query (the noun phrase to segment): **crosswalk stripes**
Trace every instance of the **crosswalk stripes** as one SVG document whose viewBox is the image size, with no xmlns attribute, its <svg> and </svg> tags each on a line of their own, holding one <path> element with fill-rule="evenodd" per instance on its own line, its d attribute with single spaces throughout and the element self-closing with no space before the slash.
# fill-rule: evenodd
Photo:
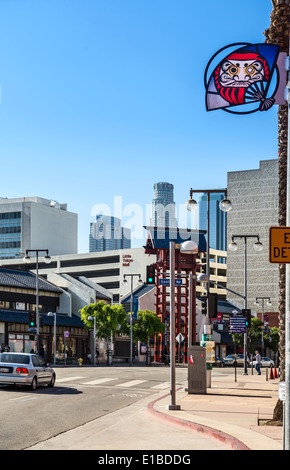
<svg viewBox="0 0 290 470">
<path fill-rule="evenodd" d="M 56 384 L 66 383 L 70 382 L 73 383 L 76 381 L 80 381 L 80 385 L 105 385 L 103 386 L 109 385 L 120 388 L 129 388 L 137 386 L 141 384 L 144 384 L 150 380 L 133 380 L 127 381 L 117 384 L 111 383 L 121 379 L 114 377 L 97 378 L 99 379 L 83 381 L 87 378 L 83 376 L 68 376 L 70 377 L 58 378 L 57 377 Z M 163 390 L 170 387 L 170 382 L 162 382 L 158 384 L 148 388 L 158 390 Z"/>
<path fill-rule="evenodd" d="M 75 376 L 77 377 L 73 376 L 75 377 L 68 377 L 60 379 L 57 378 L 57 383 L 67 382 L 75 380 L 77 380 L 85 378 L 86 377 L 80 376 Z"/>
<path fill-rule="evenodd" d="M 170 382 L 163 382 L 165 383 L 161 383 L 157 385 L 150 387 L 153 389 L 160 390 L 165 389 L 169 387 L 170 387 Z"/>
<path fill-rule="evenodd" d="M 86 382 L 81 383 L 84 385 L 97 385 L 105 383 L 116 380 L 119 380 L 116 378 L 104 378 L 102 379 L 98 379 Z"/>
<path fill-rule="evenodd" d="M 147 382 L 147 380 L 134 380 L 120 384 L 117 384 L 116 387 L 123 387 L 127 388 L 128 387 L 132 387 L 136 385 L 138 385 L 142 383 Z"/>
</svg>

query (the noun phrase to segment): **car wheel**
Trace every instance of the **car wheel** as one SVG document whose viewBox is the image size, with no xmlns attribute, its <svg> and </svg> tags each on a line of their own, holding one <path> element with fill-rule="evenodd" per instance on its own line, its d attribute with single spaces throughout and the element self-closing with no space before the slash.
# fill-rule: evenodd
<svg viewBox="0 0 290 470">
<path fill-rule="evenodd" d="M 48 387 L 52 387 L 50 388 L 54 387 L 55 383 L 55 378 L 56 380 L 55 374 L 53 374 L 51 380 L 48 385 Z"/>
<path fill-rule="evenodd" d="M 34 391 L 37 387 L 37 379 L 35 376 L 32 381 L 30 386 L 31 390 L 32 390 Z"/>
</svg>

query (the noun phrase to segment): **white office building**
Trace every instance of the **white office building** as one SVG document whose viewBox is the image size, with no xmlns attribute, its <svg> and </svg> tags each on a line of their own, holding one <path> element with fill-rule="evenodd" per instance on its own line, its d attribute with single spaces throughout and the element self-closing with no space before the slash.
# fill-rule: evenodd
<svg viewBox="0 0 290 470">
<path fill-rule="evenodd" d="M 25 197 L 21 198 L 0 198 L 0 259 L 9 259 L 14 258 L 19 253 L 25 253 L 26 250 L 43 249 L 48 249 L 51 256 L 65 254 L 77 253 L 78 231 L 78 214 L 67 211 L 67 204 L 59 204 L 58 202 L 38 197 Z"/>
</svg>

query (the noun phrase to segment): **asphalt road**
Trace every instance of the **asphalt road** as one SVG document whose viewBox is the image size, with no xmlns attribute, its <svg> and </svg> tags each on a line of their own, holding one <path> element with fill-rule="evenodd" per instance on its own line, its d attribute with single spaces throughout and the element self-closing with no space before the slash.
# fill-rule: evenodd
<svg viewBox="0 0 290 470">
<path fill-rule="evenodd" d="M 95 367 L 56 368 L 57 381 L 54 389 L 42 387 L 33 392 L 26 388 L 0 385 L 0 412 L 2 425 L 0 429 L 0 450 L 21 450 L 83 424 L 121 409 L 130 405 L 161 390 L 167 393 L 170 385 L 170 367 L 107 367 L 97 366 Z M 176 368 L 176 385 L 187 379 L 187 368 Z"/>
</svg>

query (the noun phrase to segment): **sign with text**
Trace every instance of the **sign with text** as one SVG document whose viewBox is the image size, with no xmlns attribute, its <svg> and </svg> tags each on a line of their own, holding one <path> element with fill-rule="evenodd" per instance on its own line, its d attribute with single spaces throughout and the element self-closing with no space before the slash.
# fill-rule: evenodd
<svg viewBox="0 0 290 470">
<path fill-rule="evenodd" d="M 270 227 L 269 232 L 269 262 L 274 263 L 283 264 L 290 263 L 290 227 L 282 227 Z"/>
<path fill-rule="evenodd" d="M 230 333 L 233 334 L 240 334 L 245 333 L 247 332 L 246 321 L 246 317 L 242 315 L 238 315 L 238 314 L 230 317 Z"/>
</svg>

